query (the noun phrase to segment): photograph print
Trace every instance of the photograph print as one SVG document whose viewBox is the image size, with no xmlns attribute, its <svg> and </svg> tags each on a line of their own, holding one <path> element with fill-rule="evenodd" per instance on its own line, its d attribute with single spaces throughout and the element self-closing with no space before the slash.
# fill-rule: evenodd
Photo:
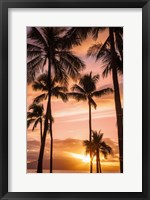
<svg viewBox="0 0 150 200">
<path fill-rule="evenodd" d="M 123 77 L 123 27 L 27 27 L 26 33 L 27 41 L 27 149 L 27 173 L 123 173 Z"/>
</svg>

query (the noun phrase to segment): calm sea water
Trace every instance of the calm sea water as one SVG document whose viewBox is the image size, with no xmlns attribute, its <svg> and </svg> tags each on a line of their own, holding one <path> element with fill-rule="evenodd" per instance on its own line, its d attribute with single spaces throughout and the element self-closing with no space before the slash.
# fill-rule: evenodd
<svg viewBox="0 0 150 200">
<path fill-rule="evenodd" d="M 82 171 L 68 170 L 53 170 L 53 173 L 89 173 L 89 171 Z M 28 168 L 27 173 L 36 173 L 36 170 L 34 169 L 29 169 Z M 44 168 L 43 173 L 49 173 L 49 170 L 45 170 Z"/>
<path fill-rule="evenodd" d="M 84 171 L 70 170 L 53 170 L 53 173 L 89 173 L 89 171 Z M 27 173 L 37 173 L 36 170 L 37 169 L 29 169 L 28 168 Z M 121 173 L 118 171 L 111 172 L 109 171 L 103 171 L 103 173 Z M 49 173 L 49 170 L 45 170 L 44 168 L 43 173 Z M 97 172 L 92 172 L 95 173 Z"/>
</svg>

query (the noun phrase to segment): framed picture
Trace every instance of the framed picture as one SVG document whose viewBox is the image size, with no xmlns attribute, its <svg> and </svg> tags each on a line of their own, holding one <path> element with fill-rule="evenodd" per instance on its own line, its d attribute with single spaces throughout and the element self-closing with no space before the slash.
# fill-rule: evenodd
<svg viewBox="0 0 150 200">
<path fill-rule="evenodd" d="M 124 0 L 116 1 L 96 1 L 84 0 L 79 2 L 75 0 L 69 1 L 34 0 L 30 1 L 26 0 L 1 1 L 1 40 L 2 44 L 1 53 L 1 81 L 0 100 L 1 111 L 0 124 L 1 129 L 0 136 L 1 147 L 0 162 L 0 199 L 40 199 L 65 198 L 74 199 L 89 198 L 110 199 L 114 198 L 125 199 L 150 199 L 148 188 L 149 184 L 150 150 L 148 143 L 149 119 L 149 67 L 149 17 L 150 5 L 148 0 L 144 1 L 140 0 L 128 2 Z"/>
</svg>

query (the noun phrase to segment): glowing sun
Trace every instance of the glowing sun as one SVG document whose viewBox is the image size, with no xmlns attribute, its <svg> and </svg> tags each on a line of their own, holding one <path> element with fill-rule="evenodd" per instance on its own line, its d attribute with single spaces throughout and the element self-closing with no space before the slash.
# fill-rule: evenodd
<svg viewBox="0 0 150 200">
<path fill-rule="evenodd" d="M 90 161 L 90 156 L 89 155 L 85 155 L 73 153 L 70 153 L 71 156 L 75 158 L 79 159 L 86 163 L 89 163 Z"/>
</svg>

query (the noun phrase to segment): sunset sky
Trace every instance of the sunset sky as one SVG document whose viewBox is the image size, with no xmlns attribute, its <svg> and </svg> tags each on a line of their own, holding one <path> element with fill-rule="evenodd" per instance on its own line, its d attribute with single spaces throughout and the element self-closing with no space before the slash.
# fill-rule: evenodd
<svg viewBox="0 0 150 200">
<path fill-rule="evenodd" d="M 70 98 L 67 103 L 62 102 L 62 100 L 52 97 L 52 114 L 54 118 L 53 128 L 54 146 L 54 151 L 53 155 L 54 161 L 54 172 L 63 170 L 66 172 L 89 172 L 89 157 L 85 155 L 85 147 L 83 147 L 83 140 L 89 139 L 88 106 L 87 102 L 82 101 L 78 102 L 75 100 Z M 112 147 L 113 151 L 113 155 L 109 156 L 107 160 L 102 157 L 101 163 L 103 172 L 119 172 L 118 151 L 117 123 L 116 120 L 115 107 L 113 94 L 107 95 L 100 98 L 95 98 L 95 102 L 97 103 L 97 107 L 96 111 L 92 106 L 92 129 L 97 131 L 101 130 L 102 133 L 104 133 L 103 140 Z M 82 44 L 81 46 L 74 47 L 71 51 L 85 62 L 86 68 L 80 73 L 83 74 L 88 73 L 92 71 L 93 75 L 98 73 L 100 76 L 100 80 L 97 85 L 97 89 L 109 87 L 113 88 L 113 84 L 112 79 L 110 74 L 107 78 L 102 78 L 102 61 L 95 62 L 95 58 L 87 58 L 86 54 L 89 47 L 96 43 L 105 41 L 108 35 L 108 29 L 99 34 L 99 37 L 97 41 L 95 41 L 91 38 L 87 38 Z M 32 132 L 32 124 L 27 131 L 27 153 L 28 173 L 31 169 L 36 170 L 38 155 L 40 147 L 40 136 L 39 127 L 36 128 L 34 132 Z M 31 85 L 27 85 L 27 108 L 31 104 L 33 100 L 40 92 L 33 91 Z M 44 169 L 49 169 L 49 158 L 50 138 L 48 134 L 47 136 L 44 159 Z M 121 97 L 122 99 L 123 89 L 123 81 L 122 76 L 119 76 L 119 82 Z M 74 81 L 70 81 L 69 87 L 73 86 Z M 94 170 L 95 172 L 95 165 Z"/>
</svg>

